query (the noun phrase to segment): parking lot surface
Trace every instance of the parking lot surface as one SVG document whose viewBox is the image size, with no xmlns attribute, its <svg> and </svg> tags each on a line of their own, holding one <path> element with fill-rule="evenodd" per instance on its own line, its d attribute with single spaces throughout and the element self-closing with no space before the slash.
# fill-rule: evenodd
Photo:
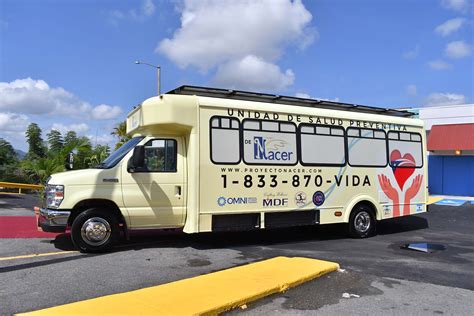
<svg viewBox="0 0 474 316">
<path fill-rule="evenodd" d="M 461 206 L 432 205 L 429 213 L 379 222 L 377 236 L 360 240 L 347 238 L 344 225 L 333 225 L 269 231 L 188 235 L 173 231 L 137 236 L 107 254 L 82 254 L 74 251 L 68 234 L 39 238 L 0 238 L 0 313 L 4 315 L 35 310 L 115 293 L 119 293 L 170 282 L 278 256 L 314 258 L 338 262 L 342 269 L 281 294 L 277 294 L 247 305 L 229 313 L 258 314 L 338 314 L 342 313 L 361 314 L 470 314 L 474 307 L 474 239 L 472 232 L 474 221 L 474 205 L 467 203 Z M 28 197 L 8 198 L 0 195 L 0 221 L 9 216 L 33 216 L 31 209 L 34 198 Z M 400 249 L 401 245 L 411 242 L 432 242 L 446 245 L 444 252 L 428 253 Z M 48 256 L 29 256 L 38 253 L 56 253 Z"/>
</svg>

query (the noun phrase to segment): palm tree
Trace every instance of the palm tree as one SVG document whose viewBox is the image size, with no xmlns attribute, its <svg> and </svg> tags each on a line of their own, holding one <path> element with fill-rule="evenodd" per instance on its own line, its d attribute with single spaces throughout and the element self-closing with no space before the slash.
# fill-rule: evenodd
<svg viewBox="0 0 474 316">
<path fill-rule="evenodd" d="M 128 134 L 127 136 L 126 125 L 126 121 L 123 121 L 119 123 L 113 128 L 113 132 L 111 132 L 111 135 L 114 135 L 119 139 L 115 146 L 115 150 L 117 150 L 119 148 L 126 142 L 131 138 Z"/>
<path fill-rule="evenodd" d="M 87 139 L 83 139 L 79 138 L 73 142 L 64 145 L 64 147 L 58 152 L 54 152 L 50 151 L 47 157 L 41 157 L 34 160 L 24 160 L 22 163 L 22 169 L 24 169 L 29 178 L 32 183 L 44 184 L 51 174 L 65 171 L 65 159 L 69 153 L 75 150 L 80 151 L 88 148 L 90 145 Z"/>
</svg>

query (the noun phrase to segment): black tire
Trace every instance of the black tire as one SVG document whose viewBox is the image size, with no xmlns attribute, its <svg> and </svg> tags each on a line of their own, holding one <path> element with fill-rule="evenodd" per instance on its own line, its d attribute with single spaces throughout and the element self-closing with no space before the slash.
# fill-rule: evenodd
<svg viewBox="0 0 474 316">
<path fill-rule="evenodd" d="M 357 204 L 353 209 L 350 215 L 349 222 L 349 235 L 353 238 L 366 238 L 371 236 L 375 234 L 376 228 L 376 220 L 372 208 L 364 204 Z"/>
<path fill-rule="evenodd" d="M 117 241 L 119 237 L 119 227 L 117 218 L 105 210 L 96 208 L 91 208 L 79 214 L 74 220 L 71 229 L 71 236 L 73 244 L 82 252 L 104 252 L 110 249 Z"/>
</svg>

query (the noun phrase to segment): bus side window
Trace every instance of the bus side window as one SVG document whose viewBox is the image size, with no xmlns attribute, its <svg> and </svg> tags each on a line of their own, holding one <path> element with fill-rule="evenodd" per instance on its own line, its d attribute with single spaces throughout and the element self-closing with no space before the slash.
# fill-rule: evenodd
<svg viewBox="0 0 474 316">
<path fill-rule="evenodd" d="M 177 172 L 177 145 L 176 140 L 172 139 L 154 139 L 149 141 L 145 145 L 145 166 L 144 170 L 139 170 L 145 172 Z"/>
<path fill-rule="evenodd" d="M 277 121 L 271 121 L 251 119 L 243 119 L 243 159 L 246 164 L 251 165 L 296 165 L 298 160 L 297 153 L 297 139 L 296 126 L 294 123 Z"/>
<path fill-rule="evenodd" d="M 385 131 L 381 130 L 363 129 L 351 127 L 347 129 L 347 143 L 348 149 L 349 165 L 355 167 L 386 167 L 388 162 L 387 155 L 386 136 Z"/>
<path fill-rule="evenodd" d="M 301 124 L 300 127 L 301 153 L 300 161 L 304 165 L 326 165 L 343 166 L 346 162 L 344 133 L 344 129 L 340 127 L 321 126 L 317 125 Z"/>
<path fill-rule="evenodd" d="M 214 116 L 210 121 L 210 149 L 211 161 L 216 164 L 236 164 L 240 162 L 240 123 L 238 119 L 234 118 Z"/>
<path fill-rule="evenodd" d="M 419 168 L 423 166 L 423 155 L 422 140 L 421 135 L 417 133 L 403 132 L 392 132 L 392 131 L 388 133 L 388 145 L 390 161 L 390 166 L 402 167 L 414 167 Z"/>
</svg>

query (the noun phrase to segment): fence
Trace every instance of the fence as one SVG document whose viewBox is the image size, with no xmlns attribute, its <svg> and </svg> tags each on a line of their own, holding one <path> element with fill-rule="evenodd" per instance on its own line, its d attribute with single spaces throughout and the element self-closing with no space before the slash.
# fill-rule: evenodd
<svg viewBox="0 0 474 316">
<path fill-rule="evenodd" d="M 35 190 L 41 190 L 43 187 L 43 185 L 25 184 L 18 183 L 4 182 L 0 182 L 0 189 L 7 188 L 14 188 L 18 189 L 18 193 L 22 194 L 22 189 Z"/>
</svg>

